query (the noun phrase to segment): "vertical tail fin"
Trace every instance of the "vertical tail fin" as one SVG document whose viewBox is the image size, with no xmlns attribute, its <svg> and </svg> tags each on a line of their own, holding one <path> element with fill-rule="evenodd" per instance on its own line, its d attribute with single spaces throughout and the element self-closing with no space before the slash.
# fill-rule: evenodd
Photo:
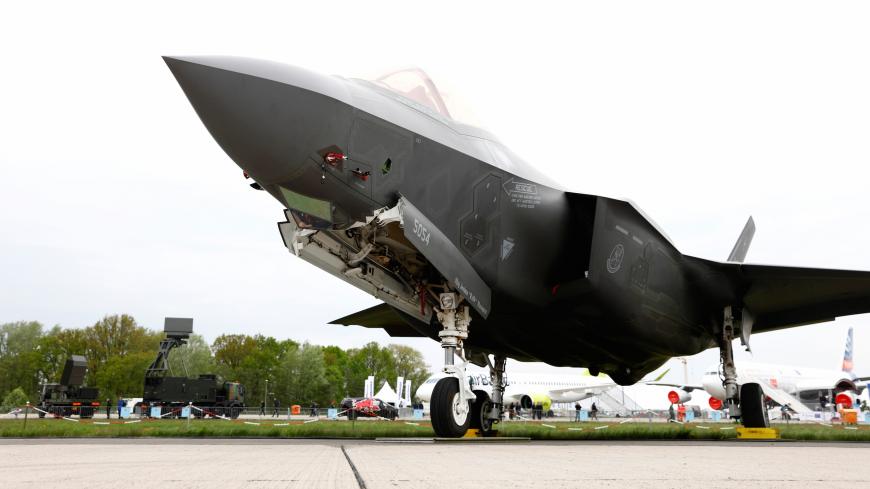
<svg viewBox="0 0 870 489">
<path fill-rule="evenodd" d="M 851 326 L 848 331 L 845 350 L 844 355 L 842 366 L 842 371 L 847 373 L 852 374 L 853 366 L 853 329 Z"/>
<path fill-rule="evenodd" d="M 755 233 L 756 227 L 753 218 L 750 216 L 745 226 L 727 259 L 727 261 L 741 263 L 744 261 Z"/>
</svg>

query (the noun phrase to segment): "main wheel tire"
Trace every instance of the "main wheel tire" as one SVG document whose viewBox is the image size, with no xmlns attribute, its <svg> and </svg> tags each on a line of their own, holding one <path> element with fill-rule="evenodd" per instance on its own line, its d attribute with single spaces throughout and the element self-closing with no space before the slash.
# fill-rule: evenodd
<svg viewBox="0 0 870 489">
<path fill-rule="evenodd" d="M 477 398 L 472 405 L 471 410 L 470 428 L 479 430 L 485 435 L 493 433 L 493 420 L 485 418 L 492 408 L 492 403 L 489 397 L 486 393 L 479 391 L 475 391 L 476 396 Z"/>
<path fill-rule="evenodd" d="M 471 406 L 463 404 L 459 390 L 459 381 L 453 377 L 444 377 L 437 382 L 432 392 L 430 411 L 433 429 L 437 437 L 448 438 L 460 438 L 467 432 L 471 418 Z"/>
<path fill-rule="evenodd" d="M 745 428 L 768 428 L 770 424 L 767 411 L 764 402 L 764 394 L 761 386 L 757 383 L 746 383 L 741 386 L 740 393 L 740 406 L 742 423 Z"/>
</svg>

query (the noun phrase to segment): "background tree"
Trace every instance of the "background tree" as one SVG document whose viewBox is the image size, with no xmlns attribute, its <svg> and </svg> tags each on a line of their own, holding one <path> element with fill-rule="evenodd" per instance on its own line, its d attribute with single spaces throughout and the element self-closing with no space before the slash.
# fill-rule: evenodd
<svg viewBox="0 0 870 489">
<path fill-rule="evenodd" d="M 298 343 L 291 340 L 279 341 L 272 337 L 267 337 L 259 334 L 254 336 L 242 335 L 223 335 L 217 338 L 212 346 L 216 363 L 221 374 L 225 380 L 241 382 L 246 388 L 246 404 L 253 406 L 258 405 L 266 396 L 266 380 L 268 380 L 270 392 L 277 389 L 278 369 L 281 358 L 288 351 L 298 348 Z"/>
<path fill-rule="evenodd" d="M 348 388 L 349 383 L 350 367 L 348 354 L 342 348 L 335 346 L 327 346 L 322 348 L 323 357 L 325 368 L 325 374 L 328 384 L 328 388 L 326 396 L 330 403 L 334 401 L 337 405 L 342 399 L 351 395 Z"/>
<path fill-rule="evenodd" d="M 174 349 L 169 358 L 169 366 L 171 371 L 171 375 L 197 377 L 202 374 L 213 374 L 217 373 L 217 366 L 209 345 L 201 335 L 192 334 L 184 346 Z"/>
<path fill-rule="evenodd" d="M 0 325 L 0 395 L 4 395 L 17 387 L 21 387 L 28 396 L 35 396 L 39 389 L 41 355 L 38 348 L 40 339 L 42 335 L 42 326 L 39 322 L 31 321 L 21 321 Z"/>
<path fill-rule="evenodd" d="M 99 388 L 100 399 L 116 399 L 120 397 L 143 397 L 145 371 L 154 359 L 155 354 L 151 352 L 136 352 L 121 356 L 113 356 L 101 366 L 90 385 Z"/>
<path fill-rule="evenodd" d="M 260 335 L 219 335 L 210 347 L 200 335 L 192 335 L 187 344 L 175 350 L 170 357 L 171 375 L 195 377 L 205 373 L 218 373 L 224 380 L 242 382 L 247 388 L 247 405 L 256 406 L 262 401 L 269 380 L 269 404 L 274 396 L 279 396 L 283 407 L 292 402 L 308 405 L 312 400 L 323 406 L 346 397 L 362 395 L 366 376 L 375 375 L 377 388 L 388 382 L 393 385 L 398 374 L 410 379 L 416 386 L 429 375 L 421 354 L 412 348 L 396 345 L 385 347 L 373 342 L 357 349 L 344 350 L 336 346 L 323 347 Z M 41 383 L 58 382 L 66 360 L 75 353 L 88 357 L 88 369 L 84 384 L 99 389 L 101 399 L 142 396 L 145 370 L 155 358 L 163 333 L 140 326 L 131 315 L 121 314 L 106 316 L 89 327 L 64 329 L 56 326 L 46 331 L 39 322 L 25 321 L 0 325 L 0 400 L 19 388 L 31 401 L 38 398 Z M 187 372 L 180 366 L 186 364 Z"/>
<path fill-rule="evenodd" d="M 275 378 L 275 393 L 283 406 L 293 403 L 309 406 L 312 401 L 316 402 L 321 406 L 327 405 L 330 401 L 330 385 L 326 375 L 326 369 L 322 347 L 305 343 L 300 347 L 287 350 L 282 356 L 278 371 Z"/>
<path fill-rule="evenodd" d="M 393 357 L 397 375 L 401 375 L 412 382 L 412 399 L 414 395 L 413 392 L 431 375 L 428 367 L 425 363 L 422 353 L 411 347 L 403 345 L 392 344 L 387 346 Z M 403 393 L 399 392 L 400 396 Z"/>
<path fill-rule="evenodd" d="M 379 390 L 385 381 L 394 386 L 396 378 L 395 362 L 392 354 L 388 348 L 382 347 L 377 342 L 370 342 L 361 348 L 348 350 L 349 362 L 348 389 L 353 396 L 361 396 L 363 393 L 365 380 L 367 376 L 371 375 L 375 377 L 375 392 Z"/>
<path fill-rule="evenodd" d="M 20 387 L 17 387 L 10 391 L 3 399 L 2 404 L 0 404 L 0 414 L 5 414 L 16 408 L 24 406 L 28 402 L 28 397 L 24 390 Z"/>
</svg>

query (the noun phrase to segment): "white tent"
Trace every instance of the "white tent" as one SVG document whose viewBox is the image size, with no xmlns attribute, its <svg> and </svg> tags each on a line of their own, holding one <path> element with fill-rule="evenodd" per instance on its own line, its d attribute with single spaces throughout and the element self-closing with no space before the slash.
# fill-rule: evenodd
<svg viewBox="0 0 870 489">
<path fill-rule="evenodd" d="M 389 403 L 395 403 L 398 396 L 394 389 L 385 380 L 383 387 L 376 393 L 374 397 L 382 400 Z"/>
</svg>

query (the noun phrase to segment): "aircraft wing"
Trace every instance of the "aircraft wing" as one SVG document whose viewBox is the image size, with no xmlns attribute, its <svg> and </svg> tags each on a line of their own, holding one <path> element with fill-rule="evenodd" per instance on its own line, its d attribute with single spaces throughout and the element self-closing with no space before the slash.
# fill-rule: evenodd
<svg viewBox="0 0 870 489">
<path fill-rule="evenodd" d="M 838 317 L 870 312 L 870 272 L 862 271 L 792 267 L 718 262 L 692 257 L 685 257 L 705 266 L 709 270 L 713 270 L 715 274 L 698 278 L 702 280 L 719 280 L 723 283 L 730 283 L 754 319 L 752 333 L 763 332 L 835 320 Z"/>
<path fill-rule="evenodd" d="M 597 384 L 586 386 L 577 386 L 554 389 L 549 389 L 548 392 L 551 396 L 563 394 L 571 392 L 582 393 L 586 393 L 618 387 L 619 385 L 614 382 Z"/>
<path fill-rule="evenodd" d="M 552 394 L 562 394 L 570 392 L 586 392 L 593 391 L 598 389 L 605 390 L 616 387 L 620 387 L 620 385 L 614 382 L 608 382 L 604 383 L 600 383 L 582 387 L 576 386 L 557 389 L 551 389 L 548 391 Z M 668 373 L 670 369 L 668 369 L 663 372 L 653 379 L 649 380 L 640 381 L 635 384 L 648 385 L 674 385 L 672 384 L 662 384 L 658 382 Z M 698 389 L 702 389 L 701 387 L 697 387 Z"/>
<path fill-rule="evenodd" d="M 691 392 L 694 390 L 706 390 L 702 386 L 698 385 L 691 385 L 681 384 L 667 383 L 652 381 L 654 382 L 647 382 L 646 385 L 660 386 L 664 386 L 678 388 L 683 390 L 686 392 Z"/>
<path fill-rule="evenodd" d="M 425 330 L 421 328 L 422 323 L 406 316 L 398 310 L 385 303 L 363 310 L 333 321 L 329 324 L 338 324 L 346 326 L 355 325 L 371 328 L 380 328 L 385 330 L 392 337 L 427 337 L 430 335 L 424 333 Z"/>
</svg>

